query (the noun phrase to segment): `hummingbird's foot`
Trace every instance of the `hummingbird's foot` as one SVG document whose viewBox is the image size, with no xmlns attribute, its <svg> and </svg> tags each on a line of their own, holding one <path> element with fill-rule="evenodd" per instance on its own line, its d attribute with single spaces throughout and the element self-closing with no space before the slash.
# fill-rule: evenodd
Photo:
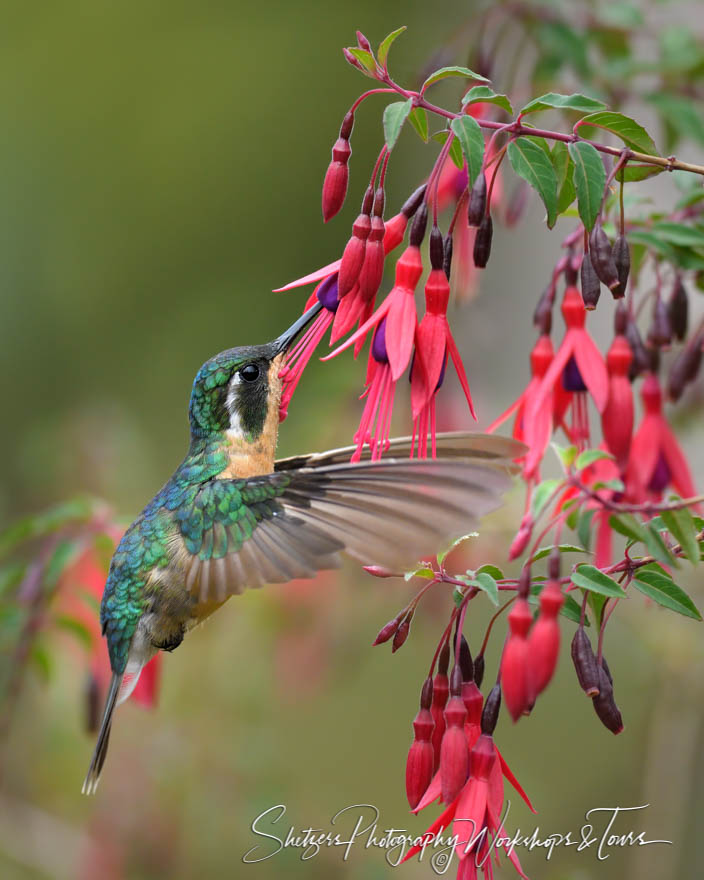
<svg viewBox="0 0 704 880">
<path fill-rule="evenodd" d="M 154 647 L 160 650 L 171 652 L 180 645 L 183 640 L 186 628 L 182 627 L 178 631 L 172 634 L 166 639 L 158 643 L 157 642 L 153 642 Z"/>
</svg>

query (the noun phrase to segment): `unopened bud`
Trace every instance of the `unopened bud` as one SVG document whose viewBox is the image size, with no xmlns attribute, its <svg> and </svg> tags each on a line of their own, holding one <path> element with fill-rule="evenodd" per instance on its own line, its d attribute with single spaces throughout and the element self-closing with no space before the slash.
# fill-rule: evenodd
<svg viewBox="0 0 704 880">
<path fill-rule="evenodd" d="M 595 270 L 590 252 L 585 251 L 581 264 L 580 273 L 581 293 L 585 308 L 589 310 L 595 309 L 599 299 L 601 287 L 599 278 Z"/>
<path fill-rule="evenodd" d="M 418 208 L 413 219 L 409 236 L 409 245 L 412 247 L 420 247 L 424 238 L 427 224 L 427 205 L 424 201 Z"/>
<path fill-rule="evenodd" d="M 533 618 L 529 605 L 525 598 L 518 598 L 508 616 L 510 633 L 503 652 L 501 664 L 501 682 L 503 694 L 510 715 L 515 723 L 522 713 L 530 711 L 535 699 L 535 692 L 533 680 L 533 673 L 527 637 Z"/>
<path fill-rule="evenodd" d="M 677 339 L 681 341 L 686 337 L 688 325 L 688 318 L 689 306 L 687 293 L 681 279 L 678 276 L 668 304 L 668 314 L 671 328 L 674 335 Z"/>
<path fill-rule="evenodd" d="M 615 240 L 612 251 L 614 263 L 616 268 L 618 280 L 618 286 L 613 291 L 614 298 L 621 298 L 625 296 L 628 278 L 630 273 L 630 249 L 626 237 L 621 233 Z"/>
<path fill-rule="evenodd" d="M 418 209 L 424 202 L 427 185 L 424 183 L 415 190 L 402 206 L 401 212 L 408 220 L 415 215 Z"/>
<path fill-rule="evenodd" d="M 614 334 L 617 336 L 625 336 L 628 323 L 628 310 L 626 306 L 623 302 L 619 302 L 616 306 L 614 316 Z"/>
<path fill-rule="evenodd" d="M 558 547 L 554 546 L 548 558 L 548 578 L 553 581 L 559 580 L 561 568 L 561 554 Z"/>
<path fill-rule="evenodd" d="M 636 323 L 633 319 L 629 319 L 627 325 L 625 335 L 631 349 L 633 355 L 633 359 L 629 372 L 629 377 L 632 382 L 639 375 L 649 369 L 650 365 L 650 355 L 646 349 Z"/>
<path fill-rule="evenodd" d="M 435 270 L 442 270 L 444 261 L 444 246 L 443 237 L 437 225 L 433 225 L 430 235 L 429 250 L 431 264 L 431 268 Z"/>
<path fill-rule="evenodd" d="M 487 183 L 485 173 L 481 171 L 474 183 L 470 192 L 468 203 L 468 224 L 473 227 L 479 227 L 485 217 L 487 196 Z"/>
<path fill-rule="evenodd" d="M 366 69 L 347 47 L 344 47 L 342 51 L 345 58 L 348 63 L 352 66 L 366 74 L 369 72 Z"/>
<path fill-rule="evenodd" d="M 474 263 L 477 268 L 482 268 L 486 267 L 490 256 L 493 232 L 493 224 L 491 215 L 487 214 L 482 220 L 476 233 L 473 254 Z"/>
<path fill-rule="evenodd" d="M 374 646 L 387 642 L 392 636 L 394 636 L 399 627 L 400 620 L 396 617 L 383 626 L 372 644 Z"/>
<path fill-rule="evenodd" d="M 357 29 L 356 34 L 358 45 L 359 47 L 368 52 L 372 52 L 371 44 L 367 38 Z"/>
<path fill-rule="evenodd" d="M 413 612 L 409 612 L 402 620 L 393 638 L 392 647 L 392 653 L 395 653 L 404 644 L 408 637 L 413 616 Z"/>
<path fill-rule="evenodd" d="M 612 682 L 604 668 L 599 668 L 599 692 L 593 699 L 594 708 L 597 715 L 604 725 L 608 729 L 615 734 L 619 734 L 624 728 L 622 717 L 619 709 L 614 700 Z"/>
<path fill-rule="evenodd" d="M 473 663 L 470 650 L 466 639 L 462 634 L 460 644 L 460 651 L 459 662 L 462 673 L 463 682 L 473 681 L 474 676 Z"/>
<path fill-rule="evenodd" d="M 613 292 L 619 289 L 620 283 L 611 244 L 601 225 L 597 224 L 593 228 L 589 240 L 591 259 L 595 272 L 601 281 Z"/>
<path fill-rule="evenodd" d="M 369 574 L 378 578 L 386 578 L 403 577 L 403 574 L 394 572 L 380 566 L 374 565 L 369 566 L 363 566 L 363 569 Z"/>
<path fill-rule="evenodd" d="M 648 333 L 648 342 L 651 347 L 656 348 L 669 347 L 672 339 L 672 330 L 667 307 L 660 296 L 657 296 L 653 310 L 652 321 Z"/>
<path fill-rule="evenodd" d="M 466 719 L 466 711 L 462 698 L 458 696 L 451 696 L 448 702 L 444 713 L 445 723 L 445 732 L 441 741 L 440 770 L 442 797 L 444 803 L 451 803 L 464 785 L 468 776 L 469 766 L 469 751 L 464 730 L 464 726 Z"/>
<path fill-rule="evenodd" d="M 702 362 L 702 339 L 701 335 L 693 340 L 680 352 L 671 365 L 668 381 L 668 395 L 671 400 L 676 401 L 682 396 L 685 386 L 696 378 Z"/>
<path fill-rule="evenodd" d="M 361 212 L 355 221 L 352 228 L 352 235 L 348 241 L 342 256 L 338 276 L 338 295 L 340 299 L 350 292 L 358 280 L 364 261 L 367 240 L 371 230 L 371 219 L 370 214 L 373 202 L 374 192 L 373 187 L 369 186 L 366 192 Z"/>
<path fill-rule="evenodd" d="M 477 687 L 481 687 L 483 680 L 485 668 L 485 660 L 483 654 L 479 654 L 474 659 L 474 679 Z"/>
<path fill-rule="evenodd" d="M 552 327 L 552 312 L 555 291 L 554 284 L 551 283 L 544 291 L 539 299 L 533 314 L 533 323 L 542 335 L 549 335 Z"/>
<path fill-rule="evenodd" d="M 517 533 L 510 546 L 508 557 L 510 561 L 520 556 L 524 551 L 531 537 L 533 525 L 533 521 L 530 514 L 526 514 L 522 520 Z"/>
<path fill-rule="evenodd" d="M 488 735 L 493 735 L 496 726 L 501 705 L 501 687 L 497 684 L 492 689 L 486 699 L 482 713 L 481 724 L 482 733 Z"/>
<path fill-rule="evenodd" d="M 453 253 L 453 237 L 451 233 L 448 233 L 445 238 L 444 245 L 443 270 L 448 280 L 450 279 Z"/>
<path fill-rule="evenodd" d="M 592 649 L 591 643 L 582 626 L 580 626 L 576 631 L 571 644 L 571 655 L 579 683 L 586 695 L 590 697 L 596 696 L 599 692 L 599 671 L 597 666 L 596 657 Z"/>
</svg>

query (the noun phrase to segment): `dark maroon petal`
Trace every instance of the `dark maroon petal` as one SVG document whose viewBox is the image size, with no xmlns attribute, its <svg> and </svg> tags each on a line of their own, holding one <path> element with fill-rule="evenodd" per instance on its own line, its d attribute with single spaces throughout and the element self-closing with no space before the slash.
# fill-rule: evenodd
<svg viewBox="0 0 704 880">
<path fill-rule="evenodd" d="M 671 483 L 671 473 L 666 459 L 662 451 L 659 454 L 656 466 L 651 477 L 648 487 L 649 490 L 655 493 L 660 493 Z"/>
<path fill-rule="evenodd" d="M 562 375 L 562 385 L 565 390 L 571 392 L 587 392 L 587 387 L 584 382 L 574 356 L 572 355 L 564 368 Z"/>
</svg>

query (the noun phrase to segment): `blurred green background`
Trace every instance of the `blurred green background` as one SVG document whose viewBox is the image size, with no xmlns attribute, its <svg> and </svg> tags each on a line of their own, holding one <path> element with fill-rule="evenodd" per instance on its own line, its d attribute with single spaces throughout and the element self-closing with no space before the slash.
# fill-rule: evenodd
<svg viewBox="0 0 704 880">
<path fill-rule="evenodd" d="M 275 337 L 302 307 L 304 293 L 277 295 L 268 291 L 339 256 L 360 201 L 364 178 L 381 140 L 380 103 L 359 111 L 353 141 L 350 198 L 341 216 L 324 228 L 320 218 L 320 185 L 341 117 L 366 82 L 343 62 L 340 50 L 360 27 L 375 42 L 402 23 L 409 26 L 392 62 L 399 81 L 409 80 L 468 15 L 469 3 L 323 3 L 93 2 L 3 5 L 0 38 L 0 269 L 3 290 L 0 347 L 3 399 L 1 521 L 83 490 L 102 497 L 129 519 L 169 477 L 188 444 L 186 410 L 191 381 L 200 363 L 222 348 Z M 402 774 L 420 687 L 450 599 L 435 596 L 400 654 L 369 647 L 379 627 L 405 603 L 413 588 L 349 572 L 311 587 L 274 588 L 233 601 L 165 660 L 162 701 L 156 714 L 129 705 L 120 711 L 98 797 L 82 799 L 79 787 L 94 743 L 82 730 L 83 658 L 62 648 L 49 686 L 29 678 L 12 731 L 0 795 L 0 875 L 4 878 L 318 877 L 381 878 L 391 875 L 382 852 L 354 846 L 347 862 L 333 849 L 305 862 L 294 849 L 257 865 L 242 865 L 242 855 L 258 842 L 248 826 L 261 811 L 280 802 L 289 808 L 280 825 L 330 829 L 330 816 L 349 804 L 374 803 L 381 812 L 379 826 L 422 831 L 429 822 L 408 815 Z M 617 739 L 604 730 L 578 689 L 567 655 L 532 717 L 513 728 L 503 716 L 497 741 L 540 811 L 535 818 L 515 798 L 507 827 L 576 835 L 590 807 L 652 805 L 617 828 L 673 840 L 673 845 L 625 849 L 600 862 L 591 851 L 519 854 L 534 879 L 697 876 L 702 870 L 702 645 L 697 624 L 632 603 L 609 626 L 607 652 L 627 730 Z M 548 236 L 536 202 L 518 230 L 498 230 L 480 300 L 454 319 L 484 425 L 516 395 L 525 382 L 531 307 L 547 279 L 569 220 Z M 359 414 L 362 368 L 343 358 L 307 369 L 281 436 L 282 455 L 348 442 Z M 429 152 L 407 135 L 389 169 L 389 217 L 429 168 Z M 504 543 L 474 551 L 476 562 L 504 560 Z M 396 869 L 409 877 L 433 876 L 426 864 Z M 702 446 L 702 428 L 685 435 L 688 450 Z M 474 640 L 484 631 L 481 617 L 468 622 Z"/>
</svg>

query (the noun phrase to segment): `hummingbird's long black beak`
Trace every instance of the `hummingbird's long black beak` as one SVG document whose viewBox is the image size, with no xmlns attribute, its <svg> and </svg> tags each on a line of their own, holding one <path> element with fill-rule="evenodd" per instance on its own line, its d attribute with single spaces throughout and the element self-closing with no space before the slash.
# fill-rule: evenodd
<svg viewBox="0 0 704 880">
<path fill-rule="evenodd" d="M 302 315 L 297 321 L 275 340 L 273 344 L 277 353 L 285 353 L 302 330 L 316 317 L 323 307 L 320 302 L 315 302 L 315 304 Z"/>
</svg>

